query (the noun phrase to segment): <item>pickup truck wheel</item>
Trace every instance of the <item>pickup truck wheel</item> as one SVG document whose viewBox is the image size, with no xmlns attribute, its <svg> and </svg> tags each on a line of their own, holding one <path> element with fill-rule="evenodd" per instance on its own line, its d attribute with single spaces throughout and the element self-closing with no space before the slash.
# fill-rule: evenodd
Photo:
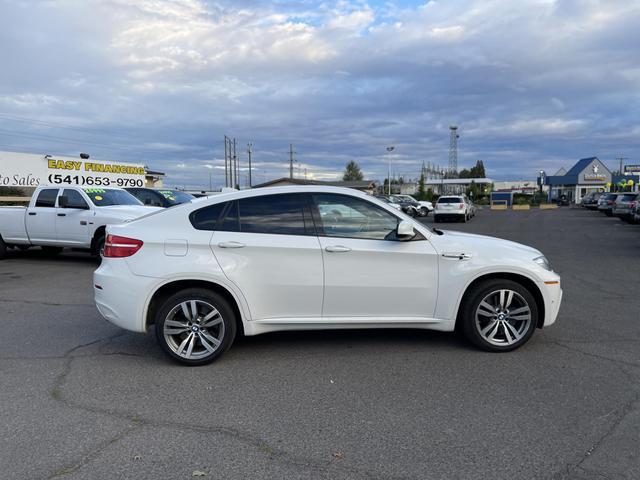
<svg viewBox="0 0 640 480">
<path fill-rule="evenodd" d="M 99 259 L 101 259 L 104 249 L 106 239 L 104 234 L 103 234 L 99 236 L 95 242 L 94 247 L 92 254 L 98 258 Z"/>
<path fill-rule="evenodd" d="M 224 298 L 214 292 L 205 289 L 191 288 L 179 292 L 173 295 L 166 300 L 158 311 L 155 318 L 156 334 L 159 344 L 168 355 L 182 364 L 194 366 L 207 364 L 212 362 L 222 355 L 233 343 L 236 333 L 236 323 L 234 314 L 232 309 Z"/>
<path fill-rule="evenodd" d="M 48 246 L 42 246 L 41 248 L 46 256 L 56 256 L 61 253 L 63 249 L 62 247 Z"/>
<path fill-rule="evenodd" d="M 4 242 L 0 236 L 0 260 L 5 259 L 7 255 L 7 246 Z"/>
<path fill-rule="evenodd" d="M 520 347 L 530 339 L 538 323 L 538 309 L 533 295 L 524 287 L 518 283 L 510 280 L 495 279 L 481 283 L 464 304 L 459 318 L 462 330 L 466 338 L 480 348 L 487 351 L 498 352 L 510 351 Z"/>
</svg>

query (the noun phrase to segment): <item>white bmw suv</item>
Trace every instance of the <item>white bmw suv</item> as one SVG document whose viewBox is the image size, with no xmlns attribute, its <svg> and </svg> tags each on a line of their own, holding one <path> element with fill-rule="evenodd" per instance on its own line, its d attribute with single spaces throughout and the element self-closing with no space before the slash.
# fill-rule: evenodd
<svg viewBox="0 0 640 480">
<path fill-rule="evenodd" d="M 332 187 L 293 186 L 230 192 L 177 206 L 122 225 L 108 227 L 103 263 L 94 274 L 95 298 L 98 309 L 107 320 L 130 331 L 144 332 L 153 327 L 160 345 L 168 355 L 185 364 L 196 365 L 213 361 L 230 347 L 236 334 L 255 335 L 271 331 L 358 328 L 420 328 L 446 331 L 461 330 L 472 343 L 488 351 L 510 351 L 526 343 L 537 328 L 555 323 L 562 296 L 560 279 L 540 252 L 530 247 L 490 237 L 430 229 L 383 202 L 354 190 Z"/>
</svg>

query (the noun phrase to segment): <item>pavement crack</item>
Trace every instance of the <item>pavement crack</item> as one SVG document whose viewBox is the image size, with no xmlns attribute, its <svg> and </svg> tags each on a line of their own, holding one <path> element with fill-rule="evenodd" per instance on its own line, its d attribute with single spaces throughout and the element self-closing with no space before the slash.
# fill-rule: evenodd
<svg viewBox="0 0 640 480">
<path fill-rule="evenodd" d="M 110 446 L 119 442 L 139 427 L 139 424 L 133 424 L 128 426 L 113 437 L 102 443 L 87 453 L 77 462 L 59 469 L 49 476 L 48 475 L 47 480 L 51 480 L 56 478 L 60 478 L 73 473 L 97 457 L 99 454 Z"/>
<path fill-rule="evenodd" d="M 640 363 L 631 362 L 624 360 L 608 357 L 604 355 L 588 352 L 574 346 L 571 346 L 561 342 L 554 340 L 548 340 L 549 343 L 553 344 L 574 352 L 590 357 L 608 361 L 616 364 L 621 365 L 629 366 L 635 368 L 640 368 Z"/>
</svg>

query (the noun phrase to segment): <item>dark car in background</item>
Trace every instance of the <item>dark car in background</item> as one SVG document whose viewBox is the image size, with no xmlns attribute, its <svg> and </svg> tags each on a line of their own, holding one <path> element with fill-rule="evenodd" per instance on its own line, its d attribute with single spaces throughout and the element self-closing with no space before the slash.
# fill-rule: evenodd
<svg viewBox="0 0 640 480">
<path fill-rule="evenodd" d="M 125 190 L 134 196 L 145 205 L 162 207 L 166 208 L 191 201 L 195 198 L 193 195 L 179 190 L 169 189 L 136 188 L 126 188 Z"/>
<path fill-rule="evenodd" d="M 618 195 L 614 203 L 612 211 L 613 215 L 618 217 L 622 220 L 630 223 L 634 223 L 634 213 L 639 195 L 638 193 L 631 192 Z"/>
<path fill-rule="evenodd" d="M 597 209 L 598 205 L 598 200 L 605 194 L 601 192 L 590 192 L 582 198 L 581 203 L 583 207 L 588 209 L 593 210 Z"/>
<path fill-rule="evenodd" d="M 598 201 L 598 210 L 608 216 L 612 216 L 613 214 L 612 212 L 616 198 L 618 197 L 618 193 L 605 193 Z"/>
</svg>

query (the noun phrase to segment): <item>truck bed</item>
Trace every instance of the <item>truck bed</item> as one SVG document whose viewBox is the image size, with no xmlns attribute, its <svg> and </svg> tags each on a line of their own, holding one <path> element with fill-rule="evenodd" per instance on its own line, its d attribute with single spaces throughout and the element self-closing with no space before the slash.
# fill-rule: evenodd
<svg viewBox="0 0 640 480">
<path fill-rule="evenodd" d="M 26 207 L 14 206 L 5 206 L 0 208 L 0 234 L 5 243 L 10 244 L 30 244 L 26 230 L 25 223 Z"/>
</svg>

